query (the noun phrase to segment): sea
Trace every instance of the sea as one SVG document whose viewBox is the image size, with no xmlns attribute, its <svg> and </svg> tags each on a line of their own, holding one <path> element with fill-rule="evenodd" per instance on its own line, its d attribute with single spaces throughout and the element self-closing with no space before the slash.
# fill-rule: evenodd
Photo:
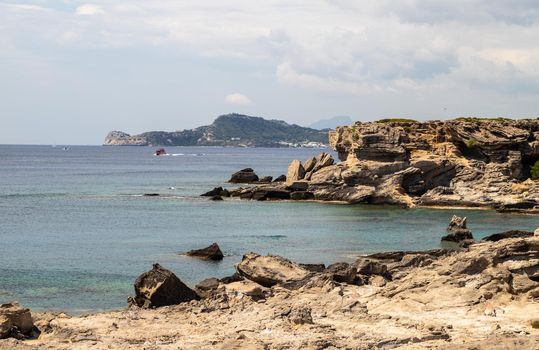
<svg viewBox="0 0 539 350">
<path fill-rule="evenodd" d="M 72 146 L 67 147 L 0 145 L 0 303 L 15 300 L 34 310 L 62 311 L 75 314 L 123 308 L 129 295 L 134 295 L 133 283 L 138 275 L 150 269 L 156 262 L 169 269 L 190 286 L 208 277 L 223 277 L 234 273 L 234 265 L 248 252 L 280 255 L 302 263 L 331 263 L 339 261 L 353 261 L 358 255 L 380 251 L 433 249 L 440 247 L 440 240 L 453 214 L 468 217 L 468 225 L 476 238 L 510 229 L 534 230 L 539 224 L 537 216 L 498 213 L 491 210 L 439 209 L 404 209 L 392 206 L 359 205 L 307 202 L 262 202 L 231 199 L 212 201 L 199 195 L 217 186 L 235 187 L 225 182 L 234 171 L 250 166 L 260 175 L 277 176 L 284 173 L 291 159 L 304 160 L 327 149 L 292 148 L 288 149 L 197 147 L 167 147 L 168 156 L 153 156 L 155 149 L 151 147 Z M 181 255 L 186 251 L 207 246 L 217 241 L 226 256 L 221 262 L 203 261 Z M 143 196 L 150 193 L 160 196 Z"/>
</svg>

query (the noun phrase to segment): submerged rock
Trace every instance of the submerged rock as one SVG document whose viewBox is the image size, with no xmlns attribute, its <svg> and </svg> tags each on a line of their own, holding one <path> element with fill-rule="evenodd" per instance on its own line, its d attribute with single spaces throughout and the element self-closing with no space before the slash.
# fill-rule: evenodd
<svg viewBox="0 0 539 350">
<path fill-rule="evenodd" d="M 151 270 L 140 275 L 135 281 L 134 286 L 136 297 L 129 300 L 136 305 L 145 308 L 154 308 L 169 305 L 173 305 L 198 299 L 198 295 L 186 285 L 172 272 L 156 263 Z"/>
<path fill-rule="evenodd" d="M 198 258 L 210 260 L 222 260 L 224 256 L 217 243 L 213 243 L 209 246 L 201 249 L 197 249 L 189 251 L 184 255 Z"/>
<path fill-rule="evenodd" d="M 270 255 L 264 256 L 254 253 L 251 253 L 244 255 L 242 260 L 236 267 L 239 274 L 252 281 L 256 282 L 265 287 L 270 287 L 280 283 L 302 280 L 307 277 L 310 273 L 309 271 L 303 268 L 298 264 L 294 263 L 289 260 L 282 257 Z"/>
<path fill-rule="evenodd" d="M 233 174 L 232 175 L 230 179 L 227 181 L 230 183 L 251 183 L 259 181 L 259 178 L 252 168 L 245 168 Z"/>
<path fill-rule="evenodd" d="M 0 304 L 0 339 L 9 338 L 7 337 L 24 338 L 30 336 L 34 328 L 34 323 L 29 309 L 22 308 L 18 302 L 9 302 L 11 303 Z"/>
<path fill-rule="evenodd" d="M 200 195 L 200 196 L 213 197 L 218 196 L 225 197 L 229 197 L 230 195 L 229 191 L 228 190 L 223 188 L 224 187 L 215 187 L 215 188 L 207 192 Z"/>
</svg>

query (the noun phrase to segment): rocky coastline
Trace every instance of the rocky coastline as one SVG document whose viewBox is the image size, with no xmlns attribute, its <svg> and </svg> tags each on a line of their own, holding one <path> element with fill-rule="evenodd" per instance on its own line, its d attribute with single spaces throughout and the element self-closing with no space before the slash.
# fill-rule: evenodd
<svg viewBox="0 0 539 350">
<path fill-rule="evenodd" d="M 536 349 L 539 339 L 539 232 L 511 231 L 491 235 L 477 242 L 466 227 L 466 218 L 453 217 L 444 240 L 456 243 L 466 241 L 465 248 L 410 252 L 406 251 L 386 252 L 361 256 L 351 263 L 339 262 L 326 267 L 322 264 L 300 264 L 278 256 L 247 253 L 236 267 L 236 273 L 230 277 L 206 279 L 191 289 L 172 272 L 157 264 L 137 278 L 134 284 L 135 297 L 129 297 L 129 308 L 74 317 L 61 313 L 32 313 L 15 303 L 0 305 L 0 349 L 312 349 Z M 198 250 L 195 258 L 211 258 L 219 245 L 213 244 L 207 249 Z"/>
<path fill-rule="evenodd" d="M 395 121 L 361 123 L 337 128 L 329 133 L 330 146 L 337 152 L 339 161 L 335 161 L 331 155 L 324 153 L 303 161 L 293 160 L 288 168 L 286 176 L 279 177 L 279 181 L 262 180 L 249 168 L 234 174 L 229 183 L 246 183 L 250 186 L 226 190 L 230 196 L 244 199 L 267 200 L 302 200 L 335 201 L 349 203 L 393 204 L 411 208 L 416 206 L 491 208 L 506 212 L 539 213 L 539 119 L 517 120 L 464 119 L 458 120 L 425 122 Z"/>
</svg>

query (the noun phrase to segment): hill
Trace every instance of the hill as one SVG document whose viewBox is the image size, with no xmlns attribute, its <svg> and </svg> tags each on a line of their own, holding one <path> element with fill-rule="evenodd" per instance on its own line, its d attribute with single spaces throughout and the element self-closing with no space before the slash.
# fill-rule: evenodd
<svg viewBox="0 0 539 350">
<path fill-rule="evenodd" d="M 237 114 L 220 115 L 211 125 L 203 126 L 197 128 L 171 132 L 157 131 L 146 132 L 138 135 L 130 135 L 121 131 L 112 131 L 105 138 L 104 145 L 168 146 L 232 146 L 255 147 L 289 147 L 313 144 L 328 144 L 327 132 L 299 126 L 294 124 L 289 124 L 280 120 L 267 120 L 263 118 Z"/>
</svg>

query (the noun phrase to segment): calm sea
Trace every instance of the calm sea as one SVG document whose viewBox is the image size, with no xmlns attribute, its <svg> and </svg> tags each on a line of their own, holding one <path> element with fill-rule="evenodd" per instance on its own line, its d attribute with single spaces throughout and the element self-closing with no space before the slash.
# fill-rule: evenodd
<svg viewBox="0 0 539 350">
<path fill-rule="evenodd" d="M 304 159 L 321 151 L 313 149 L 255 149 L 188 147 L 166 148 L 172 156 L 154 157 L 152 147 L 131 147 L 73 146 L 66 150 L 49 146 L 0 146 L 0 302 L 17 300 L 34 309 L 64 310 L 73 313 L 125 307 L 127 295 L 133 294 L 132 284 L 137 275 L 149 269 L 155 261 L 173 271 L 190 286 L 207 277 L 221 277 L 231 274 L 243 254 L 250 251 L 282 255 L 301 262 L 312 263 L 351 260 L 360 253 L 390 250 L 413 250 L 439 247 L 439 240 L 453 214 L 468 216 L 470 227 L 476 237 L 509 229 L 536 229 L 539 219 L 533 216 L 501 214 L 483 210 L 408 210 L 384 206 L 346 205 L 311 203 L 241 201 L 232 199 L 214 203 L 198 195 L 225 182 L 233 171 L 252 166 L 259 175 L 281 175 L 292 159 Z M 195 248 L 203 247 L 217 241 L 227 256 L 222 262 L 215 263 L 196 260 L 177 254 Z M 144 197 L 143 193 L 160 193 L 159 197 Z"/>
</svg>

